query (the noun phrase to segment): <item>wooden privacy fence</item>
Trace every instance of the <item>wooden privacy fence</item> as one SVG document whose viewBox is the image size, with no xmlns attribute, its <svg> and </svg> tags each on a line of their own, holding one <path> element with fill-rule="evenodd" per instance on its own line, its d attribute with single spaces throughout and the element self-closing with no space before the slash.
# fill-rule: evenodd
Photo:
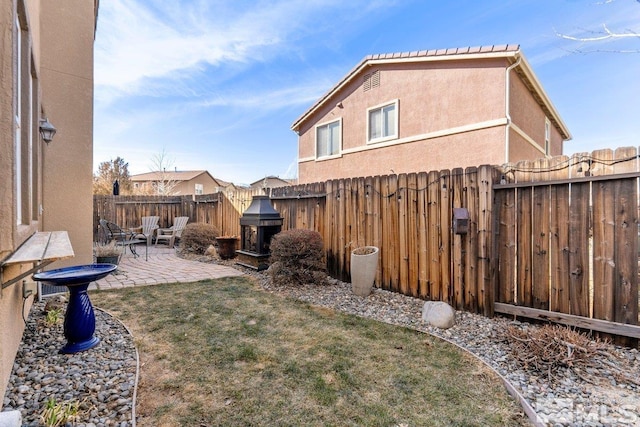
<svg viewBox="0 0 640 427">
<path fill-rule="evenodd" d="M 496 296 L 495 310 L 499 312 L 553 320 L 579 327 L 639 338 L 640 327 L 627 325 L 638 325 L 638 175 L 638 159 L 635 147 L 616 150 L 601 150 L 589 155 L 585 153 L 534 162 L 522 162 L 505 168 L 501 183 L 495 186 L 495 264 L 498 268 L 494 277 Z"/>
<path fill-rule="evenodd" d="M 273 189 L 271 195 L 275 207 L 285 218 L 284 228 L 311 228 L 321 233 L 326 249 L 328 270 L 332 276 L 349 281 L 351 251 L 359 246 L 372 245 L 381 248 L 376 283 L 381 288 L 425 299 L 446 301 L 457 308 L 491 315 L 493 306 L 490 266 L 491 231 L 491 189 L 493 181 L 499 176 L 493 167 L 470 168 L 328 181 L 321 187 L 298 186 Z M 452 228 L 452 211 L 454 207 L 468 209 L 470 216 L 469 232 L 465 234 L 454 234 Z"/>
<path fill-rule="evenodd" d="M 228 193 L 217 193 L 205 195 L 167 196 L 112 196 L 94 195 L 94 241 L 97 241 L 100 232 L 98 220 L 103 219 L 114 222 L 124 228 L 129 228 L 141 225 L 141 217 L 146 216 L 159 216 L 159 228 L 166 228 L 172 225 L 174 218 L 180 216 L 189 216 L 189 222 L 198 222 L 210 224 L 217 226 L 223 235 L 240 235 L 239 217 L 249 205 L 254 194 L 265 194 L 263 189 L 253 189 L 248 190 Z"/>
<path fill-rule="evenodd" d="M 334 277 L 349 281 L 351 250 L 364 245 L 380 246 L 380 259 L 376 283 L 382 288 L 421 298 L 446 301 L 457 308 L 492 315 L 493 303 L 490 266 L 492 193 L 492 184 L 499 175 L 492 166 L 470 168 L 339 180 L 290 187 L 276 188 L 269 191 L 274 206 L 284 218 L 283 229 L 304 228 L 316 230 L 322 235 L 326 250 L 328 271 Z M 262 189 L 197 196 L 94 196 L 94 229 L 97 234 L 99 218 L 104 218 L 125 227 L 134 227 L 140 224 L 142 215 L 160 215 L 159 227 L 168 227 L 175 216 L 189 216 L 191 222 L 202 222 L 216 225 L 223 235 L 240 235 L 239 219 L 255 194 L 264 194 Z M 455 236 L 452 230 L 452 210 L 455 206 L 468 208 L 470 217 L 469 233 Z"/>
<path fill-rule="evenodd" d="M 497 312 L 551 320 L 629 337 L 640 337 L 638 322 L 638 158 L 636 150 L 632 148 L 578 154 L 496 167 L 488 166 L 384 176 L 334 180 L 318 183 L 270 189 L 256 189 L 197 196 L 94 196 L 96 231 L 99 218 L 106 218 L 126 227 L 138 226 L 143 215 L 159 215 L 161 227 L 170 226 L 174 216 L 189 216 L 190 221 L 215 224 L 223 235 L 240 235 L 239 219 L 254 195 L 267 193 L 284 219 L 283 230 L 301 228 L 317 230 L 324 239 L 328 271 L 334 277 L 349 281 L 351 250 L 359 246 L 372 245 L 381 248 L 376 281 L 377 287 L 424 299 L 446 301 L 456 308 L 491 316 Z M 468 232 L 457 235 L 452 228 L 453 208 L 467 208 L 469 216 Z"/>
</svg>

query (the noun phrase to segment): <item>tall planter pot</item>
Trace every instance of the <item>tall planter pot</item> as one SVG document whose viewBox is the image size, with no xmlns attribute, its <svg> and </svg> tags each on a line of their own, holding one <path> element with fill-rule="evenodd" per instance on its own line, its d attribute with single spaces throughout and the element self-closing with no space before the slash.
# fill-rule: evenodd
<svg viewBox="0 0 640 427">
<path fill-rule="evenodd" d="M 235 237 L 218 237 L 216 239 L 218 246 L 218 254 L 222 260 L 233 259 L 236 255 L 236 247 L 238 239 Z"/>
<path fill-rule="evenodd" d="M 379 248 L 374 246 L 365 246 L 353 250 L 351 254 L 351 274 L 352 292 L 356 295 L 363 297 L 369 296 L 372 290 L 377 270 L 379 255 Z"/>
</svg>

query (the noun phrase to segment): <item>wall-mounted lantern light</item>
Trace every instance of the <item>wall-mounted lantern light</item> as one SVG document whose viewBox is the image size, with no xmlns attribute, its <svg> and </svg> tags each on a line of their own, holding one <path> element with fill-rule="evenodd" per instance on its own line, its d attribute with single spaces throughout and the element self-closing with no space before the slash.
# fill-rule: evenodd
<svg viewBox="0 0 640 427">
<path fill-rule="evenodd" d="M 43 118 L 45 119 L 40 119 L 40 133 L 43 140 L 48 144 L 51 142 L 56 132 L 56 128 L 46 119 L 48 118 Z"/>
</svg>

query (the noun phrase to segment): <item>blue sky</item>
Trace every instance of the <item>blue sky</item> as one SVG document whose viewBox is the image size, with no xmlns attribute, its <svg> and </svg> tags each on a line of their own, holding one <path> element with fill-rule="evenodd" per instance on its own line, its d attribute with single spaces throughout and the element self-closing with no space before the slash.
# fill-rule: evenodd
<svg viewBox="0 0 640 427">
<path fill-rule="evenodd" d="M 565 144 L 565 154 L 604 148 L 639 145 L 640 53 L 618 53 L 623 50 L 640 50 L 640 37 L 611 39 L 588 43 L 570 40 L 557 36 L 597 37 L 605 25 L 612 33 L 640 32 L 640 3 L 634 0 L 517 0 L 511 1 L 353 0 L 107 0 L 100 3 L 95 50 L 94 171 L 100 162 L 122 157 L 128 162 L 131 174 L 150 172 L 154 165 L 153 158 L 164 152 L 171 167 L 180 170 L 206 169 L 217 178 L 245 185 L 272 174 L 286 179 L 297 175 L 297 136 L 289 126 L 314 102 L 368 54 L 487 45 L 518 44 L 574 138 Z"/>
</svg>

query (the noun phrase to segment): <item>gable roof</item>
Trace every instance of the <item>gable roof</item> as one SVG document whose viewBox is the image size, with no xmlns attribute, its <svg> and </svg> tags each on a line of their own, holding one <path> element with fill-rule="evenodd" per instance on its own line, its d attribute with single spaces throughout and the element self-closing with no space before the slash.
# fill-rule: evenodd
<svg viewBox="0 0 640 427">
<path fill-rule="evenodd" d="M 280 177 L 272 175 L 270 175 L 251 183 L 250 186 L 253 187 L 261 187 L 266 183 L 270 184 L 267 186 L 271 186 L 274 183 L 279 183 L 283 185 L 284 186 L 292 185 L 293 180 L 280 178 Z"/>
<path fill-rule="evenodd" d="M 296 120 L 290 128 L 297 132 L 301 124 L 305 121 L 316 111 L 332 98 L 332 96 L 359 75 L 368 67 L 372 65 L 408 62 L 429 62 L 455 60 L 471 60 L 491 58 L 506 58 L 510 64 L 518 64 L 515 69 L 551 121 L 560 132 L 565 140 L 571 139 L 571 134 L 545 92 L 520 49 L 519 45 L 510 44 L 506 45 L 498 45 L 444 49 L 382 54 L 368 55 Z"/>
<path fill-rule="evenodd" d="M 220 186 L 220 181 L 215 178 L 205 170 L 196 170 L 192 171 L 168 171 L 162 172 L 158 171 L 154 171 L 146 173 L 133 175 L 129 178 L 133 182 L 141 182 L 165 180 L 170 181 L 189 181 L 201 175 L 205 174 L 207 175 Z"/>
</svg>

